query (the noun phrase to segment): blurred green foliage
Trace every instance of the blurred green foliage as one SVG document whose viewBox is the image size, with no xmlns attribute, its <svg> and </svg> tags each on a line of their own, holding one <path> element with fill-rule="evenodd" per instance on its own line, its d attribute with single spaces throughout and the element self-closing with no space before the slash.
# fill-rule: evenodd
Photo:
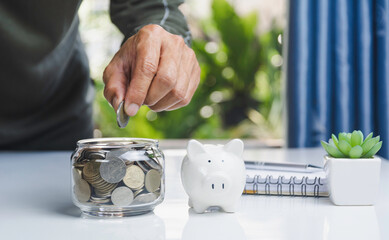
<svg viewBox="0 0 389 240">
<path fill-rule="evenodd" d="M 282 30 L 274 25 L 270 31 L 259 36 L 256 31 L 258 22 L 256 13 L 240 17 L 226 0 L 214 0 L 212 4 L 212 19 L 204 20 L 201 24 L 202 38 L 193 40 L 193 46 L 199 61 L 202 72 L 199 86 L 190 104 L 185 107 L 175 111 L 155 113 L 143 106 L 137 115 L 131 118 L 128 126 L 124 129 L 118 129 L 116 122 L 116 116 L 112 108 L 104 98 L 102 92 L 103 86 L 102 82 L 97 82 L 97 92 L 95 108 L 95 116 L 97 128 L 101 130 L 103 136 L 125 136 L 155 138 L 231 138 L 235 137 L 248 138 L 280 138 L 282 131 L 281 123 L 282 107 L 280 97 L 281 88 L 280 77 L 282 61 L 281 52 L 282 47 L 280 43 Z"/>
</svg>

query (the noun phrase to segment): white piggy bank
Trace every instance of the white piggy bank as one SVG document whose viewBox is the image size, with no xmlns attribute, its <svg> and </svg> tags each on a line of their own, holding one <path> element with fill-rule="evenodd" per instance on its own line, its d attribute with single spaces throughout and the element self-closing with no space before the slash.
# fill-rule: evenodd
<svg viewBox="0 0 389 240">
<path fill-rule="evenodd" d="M 217 206 L 221 208 L 226 212 L 235 212 L 241 195 L 244 189 L 246 177 L 245 170 L 245 166 L 242 157 L 244 146 L 242 141 L 238 139 L 233 139 L 225 145 L 203 145 L 199 142 L 195 140 L 190 140 L 187 147 L 187 154 L 183 161 L 181 169 L 181 177 L 182 183 L 186 192 L 189 196 L 189 206 L 193 208 L 195 212 L 202 213 L 212 206 Z"/>
</svg>

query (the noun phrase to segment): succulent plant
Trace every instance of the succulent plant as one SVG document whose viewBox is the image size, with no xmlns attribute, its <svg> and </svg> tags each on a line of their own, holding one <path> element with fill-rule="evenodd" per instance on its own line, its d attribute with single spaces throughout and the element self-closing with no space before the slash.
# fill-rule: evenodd
<svg viewBox="0 0 389 240">
<path fill-rule="evenodd" d="M 332 138 L 329 139 L 328 143 L 324 141 L 321 141 L 322 146 L 331 157 L 338 158 L 370 158 L 374 156 L 380 149 L 382 145 L 382 141 L 380 141 L 380 136 L 374 137 L 373 139 L 373 133 L 370 133 L 364 140 L 364 136 L 362 132 L 356 130 L 351 133 L 339 133 L 338 138 L 332 133 Z"/>
</svg>

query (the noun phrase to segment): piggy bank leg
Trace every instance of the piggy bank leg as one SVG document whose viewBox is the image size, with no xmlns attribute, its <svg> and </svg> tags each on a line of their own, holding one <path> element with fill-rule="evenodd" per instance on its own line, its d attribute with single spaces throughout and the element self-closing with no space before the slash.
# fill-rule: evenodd
<svg viewBox="0 0 389 240">
<path fill-rule="evenodd" d="M 193 204 L 191 199 L 189 197 L 188 202 L 189 207 L 193 208 Z"/>
<path fill-rule="evenodd" d="M 194 202 L 192 202 L 193 208 L 196 213 L 204 213 L 207 209 L 210 206 L 206 206 L 200 203 Z"/>
</svg>

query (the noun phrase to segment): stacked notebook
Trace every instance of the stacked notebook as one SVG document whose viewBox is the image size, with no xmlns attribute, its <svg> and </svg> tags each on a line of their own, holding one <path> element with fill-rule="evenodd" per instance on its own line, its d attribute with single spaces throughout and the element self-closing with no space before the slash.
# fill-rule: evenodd
<svg viewBox="0 0 389 240">
<path fill-rule="evenodd" d="M 243 193 L 246 194 L 271 195 L 301 196 L 324 197 L 329 197 L 326 181 L 326 175 L 322 168 L 314 171 L 306 171 L 298 172 L 288 171 L 288 167 L 284 170 L 254 169 L 248 168 L 246 163 L 246 175 L 247 173 L 245 189 Z"/>
</svg>

